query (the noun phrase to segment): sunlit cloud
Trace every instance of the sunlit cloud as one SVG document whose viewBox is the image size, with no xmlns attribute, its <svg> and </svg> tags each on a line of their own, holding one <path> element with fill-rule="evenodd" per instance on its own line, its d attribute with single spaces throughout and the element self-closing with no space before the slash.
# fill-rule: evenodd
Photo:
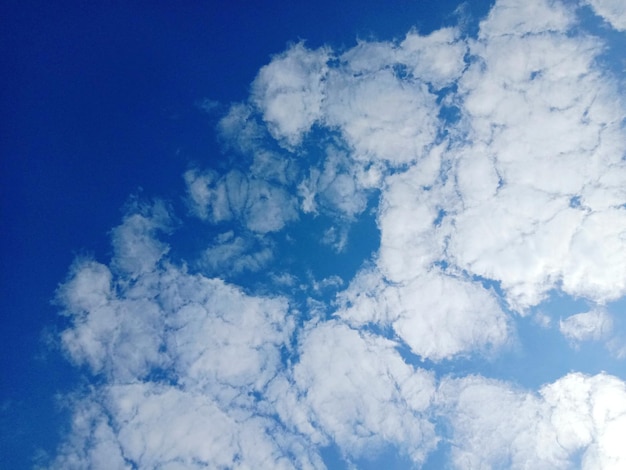
<svg viewBox="0 0 626 470">
<path fill-rule="evenodd" d="M 259 70 L 246 101 L 229 105 L 215 129 L 224 152 L 234 156 L 229 167 L 196 166 L 183 173 L 187 214 L 178 214 L 164 201 L 134 202 L 111 235 L 113 253 L 110 261 L 78 258 L 58 291 L 58 302 L 69 323 L 59 337 L 68 359 L 93 379 L 90 386 L 66 399 L 73 412 L 71 427 L 50 467 L 62 468 L 327 468 L 326 450 L 334 448 L 347 467 L 391 450 L 420 468 L 439 450 L 451 468 L 623 468 L 626 454 L 620 440 L 626 433 L 626 378 L 565 370 L 538 389 L 489 375 L 498 359 L 528 347 L 519 326 L 530 316 L 534 329 L 553 332 L 568 347 L 591 341 L 604 343 L 615 358 L 625 358 L 621 323 L 614 320 L 610 305 L 626 296 L 626 105 L 617 85 L 620 80 L 597 59 L 610 45 L 580 27 L 581 7 L 555 1 L 498 0 L 473 37 L 460 24 L 423 35 L 412 29 L 396 41 L 361 40 L 353 48 L 309 48 L 305 41 L 291 45 Z M 190 221 L 212 230 L 196 253 L 178 250 L 176 234 L 195 226 Z M 594 0 L 588 3 L 614 30 L 624 30 L 624 9 L 614 2 Z M 541 310 L 556 294 L 588 302 L 589 310 L 548 315 Z M 357 250 L 361 237 L 376 237 L 374 253 Z M 341 270 L 349 255 L 360 257 L 350 278 Z M 377 231 L 373 236 L 355 227 L 369 216 Z M 314 274 L 305 259 L 317 260 L 325 272 Z"/>
</svg>

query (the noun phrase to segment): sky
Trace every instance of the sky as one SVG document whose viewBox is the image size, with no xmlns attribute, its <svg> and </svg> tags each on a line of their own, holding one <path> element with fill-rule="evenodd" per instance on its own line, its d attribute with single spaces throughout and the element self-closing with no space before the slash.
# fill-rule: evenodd
<svg viewBox="0 0 626 470">
<path fill-rule="evenodd" d="M 626 466 L 626 145 L 626 5 L 620 0 L 375 1 L 263 2 L 48 2 L 7 0 L 0 5 L 0 165 L 1 190 L 0 468 L 35 469 L 622 469 Z"/>
</svg>

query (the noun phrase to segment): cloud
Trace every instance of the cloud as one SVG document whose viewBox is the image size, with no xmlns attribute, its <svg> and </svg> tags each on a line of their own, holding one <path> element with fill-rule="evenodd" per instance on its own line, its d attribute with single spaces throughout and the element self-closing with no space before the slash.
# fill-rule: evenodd
<svg viewBox="0 0 626 470">
<path fill-rule="evenodd" d="M 567 30 L 575 21 L 574 13 L 564 3 L 547 0 L 537 0 L 530 2 L 526 2 L 518 0 L 499 0 L 491 9 L 488 16 L 480 25 L 479 39 L 490 38 L 501 36 L 523 36 L 529 33 L 562 32 Z"/>
<path fill-rule="evenodd" d="M 479 284 L 434 272 L 419 277 L 409 282 L 391 284 L 384 282 L 374 270 L 360 272 L 347 290 L 339 295 L 341 308 L 336 314 L 352 324 L 361 326 L 372 324 L 392 327 L 394 332 L 418 355 L 425 359 L 435 360 L 450 359 L 457 356 L 504 346 L 510 338 L 510 326 L 506 316 L 501 310 L 492 292 L 485 289 Z"/>
<path fill-rule="evenodd" d="M 61 287 L 58 297 L 72 325 L 62 333 L 61 337 L 64 348 L 75 363 L 88 365 L 94 374 L 104 374 L 126 380 L 146 376 L 152 368 L 163 366 L 167 363 L 167 359 L 160 351 L 162 341 L 160 332 L 161 326 L 160 309 L 152 299 L 143 295 L 144 282 L 139 282 L 129 290 L 129 298 L 120 297 L 117 292 L 118 285 L 108 267 L 94 261 L 85 260 L 76 263 L 72 271 L 70 279 Z M 129 312 L 141 312 L 137 315 L 128 315 Z"/>
<path fill-rule="evenodd" d="M 301 181 L 298 187 L 298 192 L 302 199 L 302 210 L 307 213 L 318 213 L 318 204 L 329 212 L 333 212 L 351 220 L 364 211 L 367 206 L 367 187 L 363 183 L 357 169 L 353 167 L 348 154 L 330 145 L 326 150 L 322 169 L 316 168 L 311 168 L 308 177 Z"/>
<path fill-rule="evenodd" d="M 612 329 L 612 318 L 607 312 L 601 309 L 597 309 L 588 312 L 576 314 L 568 317 L 564 320 L 560 320 L 559 329 L 565 337 L 576 342 L 590 340 L 598 340 L 610 334 Z"/>
<path fill-rule="evenodd" d="M 220 177 L 214 171 L 209 171 L 201 173 L 195 170 L 188 170 L 185 175 L 192 212 L 200 218 L 211 222 L 215 224 L 236 219 L 240 220 L 249 230 L 260 233 L 274 232 L 283 228 L 285 224 L 297 218 L 294 201 L 282 187 L 254 178 L 249 178 L 241 172 L 233 170 Z"/>
<path fill-rule="evenodd" d="M 444 380 L 440 386 L 440 399 L 453 429 L 451 456 L 456 468 L 547 468 L 618 469 L 626 463 L 626 455 L 619 438 L 626 429 L 626 387 L 623 381 L 605 374 L 590 377 L 577 373 L 572 373 L 544 387 L 536 394 L 514 388 L 509 384 L 477 376 Z"/>
<path fill-rule="evenodd" d="M 460 104 L 467 127 L 465 138 L 453 142 L 454 164 L 458 169 L 457 186 L 461 204 L 449 211 L 452 220 L 445 235 L 449 258 L 462 269 L 501 282 L 511 307 L 522 312 L 543 300 L 548 292 L 562 282 L 565 292 L 603 302 L 624 295 L 623 274 L 626 267 L 620 255 L 623 251 L 623 194 L 611 180 L 620 179 L 624 166 L 623 126 L 624 110 L 610 76 L 605 76 L 596 68 L 594 60 L 601 51 L 601 42 L 588 36 L 567 35 L 571 12 L 557 3 L 501 2 L 481 25 L 480 39 L 469 46 L 474 61 L 459 81 Z M 591 253 L 585 246 L 589 230 L 598 247 L 603 245 L 599 240 L 606 236 L 607 251 L 597 248 Z M 520 32 L 515 34 L 502 34 L 505 29 Z M 542 19 L 533 21 L 535 12 Z"/>
<path fill-rule="evenodd" d="M 172 229 L 189 230 L 164 202 L 130 204 L 120 226 L 112 230 L 113 258 L 107 262 L 78 258 L 57 294 L 67 325 L 60 338 L 67 357 L 90 377 L 92 385 L 66 399 L 73 412 L 72 426 L 52 465 L 56 468 L 324 468 L 324 449 L 334 448 L 349 466 L 391 450 L 419 467 L 438 448 L 454 468 L 620 468 L 626 464 L 620 437 L 626 434 L 626 388 L 622 379 L 605 374 L 552 376 L 538 391 L 480 375 L 463 375 L 463 364 L 471 363 L 474 370 L 495 370 L 513 343 L 523 352 L 525 328 L 548 328 L 554 315 L 543 314 L 552 293 L 588 302 L 595 309 L 560 319 L 559 330 L 570 341 L 602 340 L 618 359 L 625 349 L 611 332 L 618 323 L 609 303 L 626 295 L 626 106 L 613 76 L 598 59 L 609 45 L 602 39 L 584 32 L 576 5 L 544 0 L 497 0 L 474 38 L 459 28 L 443 28 L 425 36 L 413 29 L 399 41 L 360 41 L 354 48 L 309 50 L 303 42 L 291 46 L 259 71 L 247 101 L 231 105 L 216 127 L 224 152 L 237 154 L 230 167 L 188 170 L 184 175 L 189 214 L 216 227 L 196 258 L 174 260 L 167 239 Z M 364 234 L 354 228 L 365 215 L 376 214 L 378 248 L 348 261 L 356 266 L 352 279 L 338 263 L 357 255 Z M 333 246 L 336 259 L 326 251 L 321 273 L 299 263 L 321 244 Z M 281 243 L 316 225 L 317 239 L 290 244 L 301 251 L 284 258 Z M 249 283 L 250 273 L 268 282 Z M 281 295 L 267 289 L 272 282 Z M 535 323 L 518 318 L 529 314 Z"/>
<path fill-rule="evenodd" d="M 272 389 L 277 399 L 276 407 L 282 419 L 318 443 L 326 443 L 329 437 L 349 456 L 367 455 L 386 445 L 393 444 L 417 463 L 423 462 L 427 454 L 436 444 L 434 425 L 429 420 L 427 411 L 434 396 L 434 382 L 432 373 L 406 365 L 394 348 L 394 343 L 367 333 L 360 333 L 336 321 L 313 326 L 307 331 L 299 346 L 300 360 L 293 370 L 293 375 L 274 384 Z"/>
<path fill-rule="evenodd" d="M 370 162 L 380 160 L 393 165 L 407 164 L 416 161 L 435 138 L 437 109 L 435 96 L 429 92 L 426 84 L 419 81 L 402 81 L 388 67 L 362 74 L 345 73 L 342 69 L 329 71 L 325 105 L 325 122 L 328 126 L 340 129 L 343 137 L 352 150 L 353 158 L 359 161 Z"/>
<path fill-rule="evenodd" d="M 207 395 L 164 385 L 137 383 L 108 386 L 97 394 L 88 396 L 75 404 L 72 439 L 62 447 L 53 468 L 129 469 L 134 468 L 192 469 L 215 468 L 270 468 L 289 469 L 298 468 L 309 469 L 324 468 L 321 459 L 307 449 L 300 438 L 281 434 L 272 418 L 251 416 L 246 409 L 224 411 Z"/>
<path fill-rule="evenodd" d="M 321 459 L 294 435 L 280 431 L 280 425 L 256 406 L 260 395 L 282 366 L 282 351 L 290 345 L 295 325 L 285 298 L 248 296 L 235 286 L 172 266 L 166 259 L 154 264 L 150 271 L 112 270 L 105 265 L 89 260 L 77 261 L 68 280 L 59 290 L 59 299 L 71 324 L 62 334 L 63 345 L 73 363 L 88 365 L 92 373 L 103 377 L 106 384 L 69 400 L 74 412 L 72 432 L 60 450 L 53 468 L 128 468 L 131 464 L 139 467 L 198 468 L 221 466 L 238 467 L 276 466 L 280 468 L 321 468 Z M 153 217 L 138 225 L 135 214 L 129 214 L 113 233 L 114 244 L 120 235 L 130 233 L 140 246 L 131 255 L 154 245 L 151 231 L 159 212 L 153 209 Z M 116 250 L 111 266 L 119 266 L 119 256 L 128 256 L 128 250 Z"/>
<path fill-rule="evenodd" d="M 596 14 L 600 16 L 614 28 L 619 31 L 626 31 L 626 7 L 623 2 L 616 0 L 587 0 L 586 3 L 591 6 Z"/>
<path fill-rule="evenodd" d="M 323 85 L 327 71 L 326 63 L 329 59 L 329 52 L 325 49 L 320 49 L 313 51 L 306 49 L 302 43 L 298 43 L 282 54 L 273 58 L 272 62 L 261 69 L 253 84 L 253 101 L 261 109 L 264 121 L 273 137 L 291 147 L 300 143 L 303 136 L 320 116 L 321 109 L 324 96 Z"/>
</svg>

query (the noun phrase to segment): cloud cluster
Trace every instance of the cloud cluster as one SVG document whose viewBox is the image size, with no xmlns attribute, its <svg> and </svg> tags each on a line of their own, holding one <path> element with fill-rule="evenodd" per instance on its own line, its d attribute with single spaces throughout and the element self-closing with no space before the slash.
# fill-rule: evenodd
<svg viewBox="0 0 626 470">
<path fill-rule="evenodd" d="M 441 385 L 441 399 L 447 408 L 454 431 L 452 461 L 457 468 L 521 468 L 554 469 L 558 468 L 617 469 L 626 464 L 626 456 L 619 441 L 626 430 L 626 388 L 624 382 L 614 377 L 602 374 L 591 377 L 573 373 L 543 387 L 538 395 L 515 389 L 508 384 L 475 376 L 446 380 Z"/>
<path fill-rule="evenodd" d="M 597 60 L 609 45 L 581 29 L 579 16 L 587 10 L 556 1 L 498 0 L 472 38 L 458 26 L 423 35 L 411 30 L 401 41 L 362 41 L 349 50 L 309 49 L 302 43 L 293 45 L 260 70 L 248 101 L 232 105 L 217 127 L 224 149 L 242 157 L 232 170 L 193 169 L 184 173 L 190 213 L 217 229 L 196 259 L 174 260 L 165 238 L 175 228 L 173 210 L 161 202 L 131 205 L 120 226 L 112 230 L 113 258 L 108 264 L 79 258 L 57 296 L 69 323 L 60 340 L 69 359 L 94 377 L 93 385 L 66 399 L 73 411 L 71 429 L 50 467 L 56 468 L 325 468 L 324 449 L 335 446 L 348 465 L 390 449 L 420 467 L 439 447 L 453 468 L 623 468 L 626 457 L 620 438 L 626 434 L 626 385 L 621 377 L 572 373 L 547 383 L 537 392 L 481 375 L 444 374 L 439 367 L 459 360 L 486 361 L 519 342 L 515 322 L 556 292 L 588 301 L 590 312 L 561 315 L 558 330 L 575 345 L 587 340 L 614 341 L 617 324 L 606 307 L 626 294 L 626 109 L 616 78 Z M 369 211 L 375 213 L 379 239 L 377 250 L 345 284 L 334 274 L 317 283 L 313 274 L 291 269 L 285 260 L 273 271 L 279 244 L 291 241 L 289 227 L 329 219 L 335 225 L 319 229 L 318 243 L 332 246 L 339 257 L 351 249 L 348 227 Z M 225 281 L 235 274 L 266 272 L 268 282 L 281 287 L 281 295 Z M 609 1 L 593 1 L 591 7 L 619 31 L 624 12 Z"/>
</svg>

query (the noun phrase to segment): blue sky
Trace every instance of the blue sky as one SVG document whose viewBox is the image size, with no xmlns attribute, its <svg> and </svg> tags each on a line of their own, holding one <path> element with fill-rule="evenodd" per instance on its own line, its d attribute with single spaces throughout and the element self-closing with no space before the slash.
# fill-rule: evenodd
<svg viewBox="0 0 626 470">
<path fill-rule="evenodd" d="M 455 2 L 384 2 L 230 2 L 94 4 L 7 1 L 2 4 L 0 109 L 1 217 L 0 466 L 8 468 L 364 468 L 624 468 L 626 457 L 621 441 L 626 432 L 626 133 L 626 8 L 617 0 Z"/>
</svg>

